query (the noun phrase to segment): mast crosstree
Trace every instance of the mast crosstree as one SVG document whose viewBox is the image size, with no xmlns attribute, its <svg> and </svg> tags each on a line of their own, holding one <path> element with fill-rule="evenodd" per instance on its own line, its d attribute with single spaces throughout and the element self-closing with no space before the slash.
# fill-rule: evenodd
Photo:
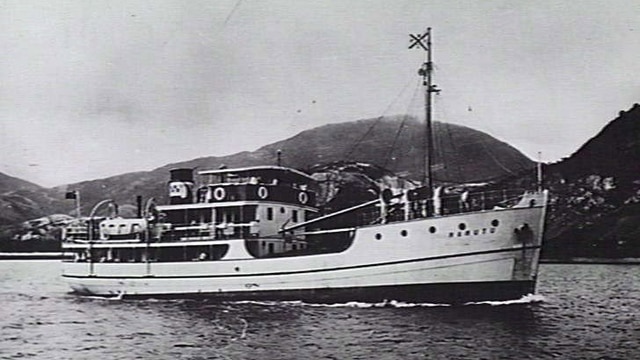
<svg viewBox="0 0 640 360">
<path fill-rule="evenodd" d="M 424 142 L 425 160 L 423 176 L 423 182 L 428 188 L 430 193 L 433 193 L 433 178 L 432 171 L 434 150 L 433 145 L 432 116 L 432 94 L 441 91 L 432 82 L 433 65 L 432 56 L 431 28 L 427 28 L 426 32 L 422 34 L 410 34 L 411 41 L 409 49 L 417 48 L 422 49 L 427 52 L 427 61 L 423 63 L 421 67 L 418 71 L 418 75 L 422 77 L 425 90 L 425 118 L 426 116 L 425 127 Z"/>
</svg>

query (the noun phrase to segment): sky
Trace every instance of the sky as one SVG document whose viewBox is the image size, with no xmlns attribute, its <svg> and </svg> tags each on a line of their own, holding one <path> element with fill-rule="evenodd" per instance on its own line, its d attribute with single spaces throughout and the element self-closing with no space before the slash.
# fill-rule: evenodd
<svg viewBox="0 0 640 360">
<path fill-rule="evenodd" d="M 436 0 L 340 1 L 246 0 L 186 1 L 0 0 L 0 171 L 47 187 L 150 169 L 174 162 L 253 150 L 320 125 L 409 112 L 399 99 L 411 97 L 419 79 L 417 73 L 426 52 L 409 48 L 409 34 L 422 34 L 428 26 L 433 29 L 434 82 L 443 90 L 436 98 L 435 119 L 478 129 L 512 145 L 531 158 L 550 162 L 570 155 L 624 110 L 640 100 L 640 4 L 637 0 L 585 1 L 474 1 Z"/>
</svg>

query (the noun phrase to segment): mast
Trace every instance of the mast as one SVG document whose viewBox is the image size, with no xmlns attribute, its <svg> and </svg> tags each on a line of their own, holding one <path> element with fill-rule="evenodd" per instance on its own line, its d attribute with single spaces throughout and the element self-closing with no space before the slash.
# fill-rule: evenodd
<svg viewBox="0 0 640 360">
<path fill-rule="evenodd" d="M 427 28 L 426 32 L 421 35 L 410 34 L 412 42 L 408 49 L 419 47 L 423 49 L 427 52 L 427 60 L 418 71 L 418 75 L 422 77 L 425 90 L 425 117 L 424 149 L 425 152 L 424 157 L 423 185 L 425 183 L 431 195 L 433 192 L 433 177 L 432 172 L 434 149 L 433 142 L 432 119 L 432 94 L 440 91 L 432 82 L 432 74 L 433 70 L 432 55 L 431 28 Z M 426 44 L 422 41 L 426 39 Z"/>
</svg>

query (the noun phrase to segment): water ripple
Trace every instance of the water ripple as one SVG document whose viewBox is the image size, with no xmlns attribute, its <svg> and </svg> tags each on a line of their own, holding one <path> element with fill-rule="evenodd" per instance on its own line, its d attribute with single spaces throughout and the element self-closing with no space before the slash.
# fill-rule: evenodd
<svg viewBox="0 0 640 360">
<path fill-rule="evenodd" d="M 218 302 L 202 300 L 129 300 L 71 296 L 57 276 L 58 262 L 0 262 L 0 273 L 5 274 L 0 299 L 4 313 L 0 320 L 0 339 L 2 343 L 2 359 L 46 358 L 59 359 L 85 358 L 134 359 L 298 359 L 306 358 L 345 359 L 469 359 L 629 359 L 640 358 L 637 346 L 640 330 L 636 319 L 640 318 L 640 273 L 637 267 L 613 265 L 545 265 L 541 267 L 539 295 L 530 295 L 518 300 L 505 302 L 483 302 L 458 306 L 390 301 L 371 303 L 314 304 L 299 302 Z"/>
</svg>

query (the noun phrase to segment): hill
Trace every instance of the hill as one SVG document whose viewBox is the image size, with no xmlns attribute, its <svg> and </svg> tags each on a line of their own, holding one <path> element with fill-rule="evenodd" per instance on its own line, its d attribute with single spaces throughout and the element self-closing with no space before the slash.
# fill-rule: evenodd
<svg viewBox="0 0 640 360">
<path fill-rule="evenodd" d="M 545 171 L 548 185 L 552 192 L 553 205 L 550 210 L 547 237 L 547 247 L 545 254 L 549 257 L 563 258 L 570 257 L 606 257 L 610 258 L 631 257 L 640 257 L 640 105 L 636 104 L 629 110 L 620 112 L 618 117 L 605 126 L 602 130 L 568 158 L 546 167 Z"/>
<path fill-rule="evenodd" d="M 5 210 L 0 215 L 0 225 L 13 224 L 55 213 L 74 214 L 74 201 L 65 199 L 65 191 L 77 190 L 81 193 L 82 214 L 87 215 L 96 202 L 109 198 L 120 204 L 120 208 L 133 208 L 137 194 L 147 198 L 153 197 L 160 203 L 166 202 L 166 188 L 170 168 L 187 168 L 206 169 L 217 168 L 224 164 L 229 167 L 276 164 L 277 152 L 281 151 L 282 165 L 305 170 L 309 170 L 318 165 L 344 160 L 367 162 L 381 166 L 411 179 L 421 180 L 424 169 L 424 158 L 422 136 L 424 132 L 423 124 L 412 118 L 404 116 L 370 119 L 326 125 L 302 132 L 288 139 L 264 146 L 253 152 L 246 151 L 222 157 L 210 156 L 167 165 L 150 171 L 129 173 L 92 181 L 86 181 L 48 189 L 13 178 L 6 180 L 6 187 L 15 189 L 4 194 L 0 201 Z M 466 127 L 441 123 L 434 123 L 434 132 L 439 151 L 435 155 L 435 176 L 439 182 L 474 182 L 507 174 L 515 174 L 533 167 L 533 163 L 513 147 L 486 134 Z M 22 225 L 22 232 L 26 231 Z"/>
<path fill-rule="evenodd" d="M 47 194 L 47 189 L 27 181 L 1 173 L 0 174 L 0 226 L 11 224 L 31 218 L 38 217 L 44 215 L 48 209 L 43 203 L 43 195 Z"/>
<path fill-rule="evenodd" d="M 170 168 L 194 168 L 202 170 L 216 168 L 221 166 L 234 167 L 273 164 L 277 162 L 277 151 L 281 151 L 282 165 L 307 170 L 319 164 L 345 160 L 359 161 L 373 163 L 410 178 L 420 179 L 423 171 L 422 135 L 424 126 L 414 119 L 397 116 L 326 125 L 302 132 L 288 139 L 264 146 L 253 152 L 243 152 L 221 157 L 205 157 L 166 165 L 148 172 L 131 173 L 98 180 L 77 183 L 53 189 L 62 197 L 65 190 L 77 190 L 81 192 L 83 201 L 83 212 L 87 213 L 92 205 L 105 198 L 111 198 L 120 203 L 134 204 L 135 196 L 154 197 L 160 202 L 166 201 L 166 187 Z M 441 181 L 456 182 L 473 182 L 533 168 L 533 162 L 511 146 L 486 134 L 466 127 L 440 123 L 434 123 L 435 138 L 452 140 L 450 144 L 444 144 L 436 154 L 436 166 L 435 177 Z M 72 203 L 68 201 L 60 209 L 67 213 L 72 210 Z"/>
<path fill-rule="evenodd" d="M 175 167 L 200 168 L 214 168 L 224 164 L 229 167 L 274 164 L 278 150 L 282 151 L 282 165 L 307 170 L 316 165 L 344 160 L 350 160 L 372 163 L 398 173 L 404 173 L 406 177 L 418 180 L 422 177 L 424 164 L 423 141 L 424 125 L 413 118 L 398 116 L 394 117 L 360 120 L 353 122 L 331 124 L 304 131 L 291 138 L 265 146 L 253 152 L 244 152 L 224 157 L 206 157 L 167 165 L 157 170 L 167 171 Z M 435 176 L 442 182 L 466 182 L 484 180 L 534 167 L 532 161 L 511 146 L 479 131 L 462 126 L 436 122 L 433 127 L 438 150 L 435 154 Z"/>
</svg>

